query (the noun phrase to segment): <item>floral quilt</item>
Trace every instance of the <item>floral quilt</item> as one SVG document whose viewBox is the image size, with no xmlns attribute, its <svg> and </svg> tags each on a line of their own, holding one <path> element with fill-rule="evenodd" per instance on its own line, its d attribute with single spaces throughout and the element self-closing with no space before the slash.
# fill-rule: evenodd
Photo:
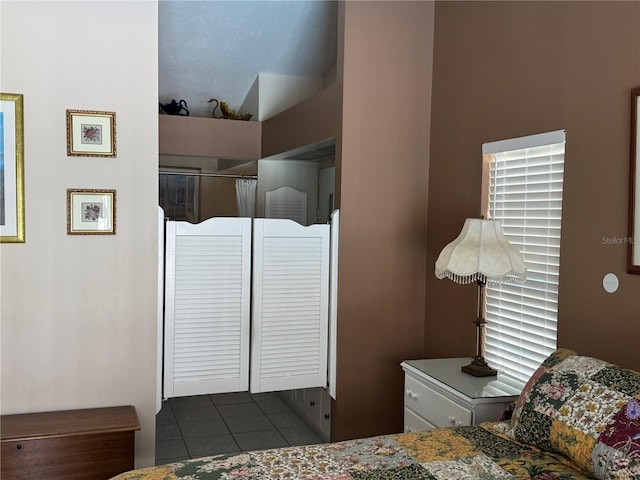
<svg viewBox="0 0 640 480">
<path fill-rule="evenodd" d="M 113 478 L 119 480 L 377 480 L 507 480 L 524 479 L 547 480 L 583 480 L 591 477 L 581 472 L 576 464 L 561 454 L 548 452 L 516 441 L 503 434 L 508 425 L 502 421 L 473 426 L 439 429 L 429 431 L 389 435 L 325 444 L 293 447 L 200 458 L 166 465 L 146 468 L 125 473 Z"/>
<path fill-rule="evenodd" d="M 510 425 L 504 432 L 513 439 L 545 450 L 563 454 L 574 461 L 581 470 L 600 480 L 634 479 L 640 480 L 640 372 L 623 368 L 595 358 L 580 355 L 569 349 L 558 349 L 547 358 L 528 381 L 516 403 Z"/>
</svg>

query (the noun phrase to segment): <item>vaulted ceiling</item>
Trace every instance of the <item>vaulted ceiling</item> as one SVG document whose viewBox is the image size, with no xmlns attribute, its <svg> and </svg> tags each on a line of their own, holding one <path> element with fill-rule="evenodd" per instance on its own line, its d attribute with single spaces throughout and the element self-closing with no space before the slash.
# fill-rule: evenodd
<svg viewBox="0 0 640 480">
<path fill-rule="evenodd" d="M 160 0 L 159 7 L 159 100 L 163 104 L 174 100 L 186 100 L 191 116 L 211 116 L 211 105 L 206 102 L 211 97 L 226 101 L 232 109 L 239 109 L 259 72 L 313 77 L 320 78 L 335 65 L 337 38 L 337 2 L 325 0 L 258 0 L 194 1 Z"/>
</svg>

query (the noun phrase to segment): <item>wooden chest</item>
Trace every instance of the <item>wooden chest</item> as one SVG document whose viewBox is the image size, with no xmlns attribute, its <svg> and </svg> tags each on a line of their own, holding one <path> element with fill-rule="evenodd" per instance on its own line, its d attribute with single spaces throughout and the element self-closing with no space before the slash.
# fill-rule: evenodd
<svg viewBox="0 0 640 480">
<path fill-rule="evenodd" d="M 4 480 L 60 479 L 71 480 L 105 480 L 115 475 L 134 468 L 134 441 L 135 431 L 140 429 L 135 407 L 130 406 L 9 415 L 0 416 L 1 455 L 0 460 L 0 477 Z"/>
</svg>

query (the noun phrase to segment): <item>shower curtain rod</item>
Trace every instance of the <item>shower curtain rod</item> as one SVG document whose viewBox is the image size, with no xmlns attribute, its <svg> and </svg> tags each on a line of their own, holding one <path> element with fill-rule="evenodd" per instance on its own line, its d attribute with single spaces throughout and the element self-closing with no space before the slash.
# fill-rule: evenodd
<svg viewBox="0 0 640 480">
<path fill-rule="evenodd" d="M 162 171 L 159 172 L 160 175 L 177 175 L 190 176 L 213 177 L 223 177 L 245 179 L 258 179 L 258 175 L 244 175 L 232 174 L 210 173 L 186 172 Z"/>
</svg>

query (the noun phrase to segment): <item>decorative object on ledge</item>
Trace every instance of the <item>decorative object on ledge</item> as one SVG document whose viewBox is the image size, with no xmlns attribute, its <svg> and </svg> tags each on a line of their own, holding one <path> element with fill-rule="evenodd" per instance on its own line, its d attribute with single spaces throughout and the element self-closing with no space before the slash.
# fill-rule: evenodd
<svg viewBox="0 0 640 480">
<path fill-rule="evenodd" d="M 640 274 L 640 87 L 632 89 L 631 102 L 631 119 L 630 180 L 629 205 L 629 236 L 626 240 L 628 244 L 628 273 L 636 274 Z"/>
<path fill-rule="evenodd" d="M 66 110 L 67 124 L 67 155 L 74 156 L 116 157 L 116 145 L 115 112 L 80 110 Z"/>
<path fill-rule="evenodd" d="M 67 189 L 67 233 L 70 235 L 112 235 L 116 233 L 116 190 L 79 189 Z"/>
<path fill-rule="evenodd" d="M 165 104 L 159 103 L 161 113 L 163 112 L 170 115 L 174 115 L 189 116 L 190 114 L 186 101 L 182 99 L 178 102 L 174 99 L 169 103 Z"/>
<path fill-rule="evenodd" d="M 252 115 L 251 113 L 237 114 L 235 110 L 231 109 L 226 102 L 221 102 L 214 98 L 209 99 L 207 103 L 211 103 L 215 102 L 212 112 L 212 118 L 219 118 L 237 120 L 242 120 L 247 121 L 251 119 Z M 219 106 L 222 113 L 222 117 L 216 117 L 215 114 L 217 107 Z"/>
<path fill-rule="evenodd" d="M 461 232 L 456 239 L 444 247 L 435 264 L 435 274 L 438 279 L 448 278 L 459 284 L 478 283 L 477 318 L 475 322 L 477 329 L 477 353 L 471 364 L 462 367 L 463 372 L 478 377 L 493 376 L 497 375 L 497 371 L 488 366 L 484 358 L 484 341 L 483 330 L 487 321 L 483 318 L 484 304 L 484 286 L 488 283 L 505 283 L 511 281 L 523 282 L 526 278 L 526 268 L 522 253 L 507 241 L 499 221 L 467 218 Z"/>
<path fill-rule="evenodd" d="M 0 93 L 0 157 L 1 155 L 0 178 L 2 185 L 2 191 L 0 197 L 0 243 L 25 243 L 24 186 L 24 146 L 23 123 L 23 94 Z"/>
</svg>

